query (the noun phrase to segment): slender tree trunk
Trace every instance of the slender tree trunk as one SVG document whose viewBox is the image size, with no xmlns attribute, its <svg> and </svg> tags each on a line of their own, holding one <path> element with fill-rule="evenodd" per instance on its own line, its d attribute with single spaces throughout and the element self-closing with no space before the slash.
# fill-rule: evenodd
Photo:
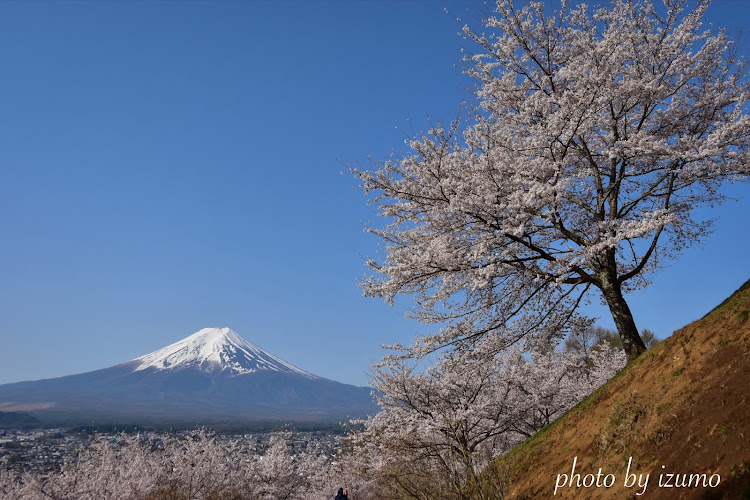
<svg viewBox="0 0 750 500">
<path fill-rule="evenodd" d="M 629 307 L 622 293 L 620 285 L 612 275 L 608 273 L 601 281 L 600 288 L 609 307 L 627 358 L 629 364 L 647 349 L 639 334 Z"/>
</svg>

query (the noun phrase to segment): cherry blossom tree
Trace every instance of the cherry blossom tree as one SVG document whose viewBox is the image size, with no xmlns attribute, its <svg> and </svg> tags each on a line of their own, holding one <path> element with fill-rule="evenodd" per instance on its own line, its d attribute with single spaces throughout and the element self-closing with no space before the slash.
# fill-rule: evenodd
<svg viewBox="0 0 750 500">
<path fill-rule="evenodd" d="M 322 500 L 331 498 L 332 483 L 331 459 L 322 450 L 308 449 L 294 453 L 290 443 L 295 438 L 291 432 L 274 433 L 266 450 L 261 453 L 252 453 L 236 440 L 217 440 L 215 435 L 205 430 L 200 430 L 190 434 L 165 437 L 157 442 L 132 435 L 121 434 L 117 439 L 97 438 L 76 457 L 66 461 L 61 470 L 46 477 L 28 473 L 18 480 L 0 477 L 0 492 L 8 498 L 71 500 L 186 499 L 204 500 L 219 498 L 239 500 L 247 499 L 260 500 Z"/>
<path fill-rule="evenodd" d="M 389 224 L 369 229 L 385 242 L 383 258 L 368 261 L 373 273 L 363 281 L 364 294 L 392 301 L 401 293 L 417 299 L 411 315 L 423 321 L 447 325 L 440 332 L 423 337 L 413 347 L 412 356 L 490 335 L 506 346 L 530 335 L 558 335 L 567 328 L 570 313 L 594 294 L 608 306 L 629 361 L 645 349 L 624 294 L 647 285 L 659 267 L 710 232 L 711 220 L 702 220 L 700 209 L 725 201 L 719 187 L 726 181 L 746 181 L 750 168 L 750 121 L 745 106 L 750 93 L 744 64 L 724 30 L 712 34 L 700 24 L 709 1 L 664 0 L 664 6 L 654 6 L 650 0 L 610 0 L 608 7 L 594 8 L 566 1 L 551 15 L 540 1 L 518 6 L 511 0 L 497 0 L 493 14 L 484 21 L 484 33 L 465 27 L 464 31 L 481 49 L 469 59 L 469 74 L 476 79 L 478 107 L 473 117 L 445 129 L 439 126 L 408 144 L 413 152 L 369 168 L 351 168 Z"/>
<path fill-rule="evenodd" d="M 325 481 L 327 477 L 328 459 L 324 455 L 313 450 L 293 455 L 290 442 L 292 437 L 291 433 L 277 433 L 272 436 L 268 450 L 252 462 L 249 473 L 251 498 L 266 499 L 279 499 L 292 500 L 301 499 L 310 500 L 330 497 L 330 491 L 325 491 L 325 487 L 332 488 Z"/>
<path fill-rule="evenodd" d="M 18 490 L 18 498 L 67 500 L 124 499 L 144 498 L 158 489 L 162 485 L 165 469 L 158 457 L 154 455 L 133 436 L 122 435 L 115 443 L 101 437 L 95 439 L 80 456 L 66 460 L 59 474 L 52 474 L 49 478 L 27 475 L 22 482 L 15 485 Z"/>
<path fill-rule="evenodd" d="M 604 344 L 591 353 L 553 349 L 536 350 L 525 356 L 518 348 L 506 350 L 493 358 L 495 363 L 487 363 L 484 354 L 466 353 L 463 357 L 447 355 L 422 373 L 403 356 L 388 356 L 374 371 L 374 385 L 378 392 L 381 412 L 360 423 L 364 429 L 352 435 L 349 464 L 358 468 L 358 477 L 376 483 L 377 498 L 447 499 L 452 498 L 503 498 L 502 475 L 479 476 L 496 456 L 506 452 L 561 415 L 614 375 L 626 363 L 623 351 Z M 489 483 L 490 476 L 498 481 Z"/>
</svg>

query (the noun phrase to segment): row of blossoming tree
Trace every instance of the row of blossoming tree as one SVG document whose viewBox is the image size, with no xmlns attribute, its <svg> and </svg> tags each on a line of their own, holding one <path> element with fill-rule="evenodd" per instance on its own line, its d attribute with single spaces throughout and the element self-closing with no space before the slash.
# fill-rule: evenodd
<svg viewBox="0 0 750 500">
<path fill-rule="evenodd" d="M 360 481 L 367 480 L 366 490 L 371 491 L 375 484 L 378 494 L 367 498 L 457 499 L 467 498 L 501 499 L 504 491 L 504 477 L 502 471 L 481 474 L 494 459 L 529 437 L 561 415 L 609 379 L 626 364 L 622 349 L 600 340 L 588 349 L 555 349 L 552 345 L 538 346 L 525 353 L 517 347 L 494 356 L 490 363 L 445 356 L 426 370 L 415 370 L 415 365 L 396 355 L 387 357 L 374 371 L 375 386 L 379 393 L 380 412 L 367 420 L 356 422 L 361 428 L 350 436 L 352 443 L 348 467 Z"/>
<path fill-rule="evenodd" d="M 145 439 L 136 435 L 121 434 L 116 438 L 98 437 L 77 456 L 69 456 L 60 470 L 41 477 L 33 473 L 16 475 L 0 472 L 0 498 L 75 500 L 179 500 L 183 499 L 272 500 L 330 500 L 332 487 L 340 481 L 337 467 L 326 452 L 309 445 L 303 450 L 294 450 L 292 444 L 294 435 L 288 431 L 272 434 L 268 448 L 258 454 L 239 439 L 221 439 L 207 430 L 196 430 L 193 434 Z"/>
</svg>

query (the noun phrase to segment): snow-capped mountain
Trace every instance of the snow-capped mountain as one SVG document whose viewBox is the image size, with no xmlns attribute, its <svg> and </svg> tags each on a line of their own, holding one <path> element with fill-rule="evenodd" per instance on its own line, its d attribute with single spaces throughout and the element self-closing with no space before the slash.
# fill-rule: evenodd
<svg viewBox="0 0 750 500">
<path fill-rule="evenodd" d="M 205 328 L 184 339 L 158 350 L 135 359 L 131 363 L 138 363 L 134 371 L 152 368 L 159 370 L 178 370 L 188 368 L 196 368 L 208 372 L 218 371 L 224 373 L 238 375 L 255 372 L 259 370 L 270 370 L 282 373 L 293 373 L 313 378 L 317 377 L 288 363 L 247 341 L 229 328 Z"/>
<path fill-rule="evenodd" d="M 177 342 L 125 363 L 91 372 L 51 379 L 0 385 L 0 410 L 5 411 L 28 411 L 44 422 L 75 424 L 108 423 L 113 422 L 143 424 L 162 422 L 249 422 L 261 420 L 332 421 L 375 413 L 377 409 L 369 388 L 352 386 L 313 375 L 261 349 L 228 328 L 205 328 Z"/>
</svg>

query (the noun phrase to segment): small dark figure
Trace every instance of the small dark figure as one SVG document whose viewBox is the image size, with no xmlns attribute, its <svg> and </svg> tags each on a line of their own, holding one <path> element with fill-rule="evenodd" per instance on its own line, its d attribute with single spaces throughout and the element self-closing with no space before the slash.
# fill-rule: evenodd
<svg viewBox="0 0 750 500">
<path fill-rule="evenodd" d="M 347 490 L 343 488 L 339 488 L 338 493 L 335 498 L 334 500 L 348 500 L 347 491 Z"/>
</svg>

